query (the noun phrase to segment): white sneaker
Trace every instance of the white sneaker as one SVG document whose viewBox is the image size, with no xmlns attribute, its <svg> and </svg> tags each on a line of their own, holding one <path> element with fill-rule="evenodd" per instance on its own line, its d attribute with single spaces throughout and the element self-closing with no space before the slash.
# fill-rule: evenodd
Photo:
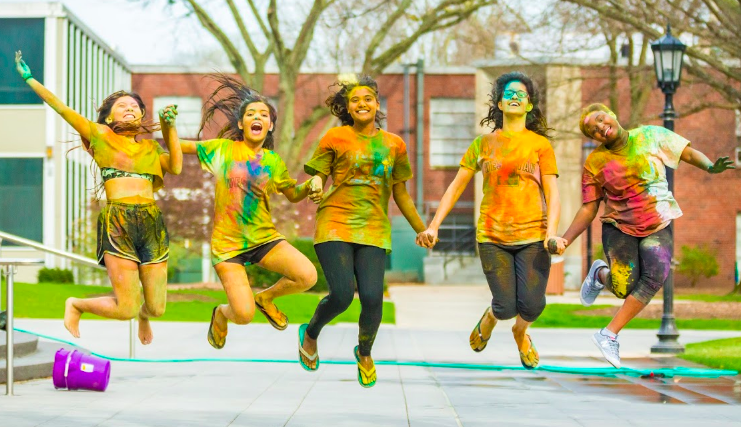
<svg viewBox="0 0 741 427">
<path fill-rule="evenodd" d="M 613 338 L 602 334 L 600 330 L 592 336 L 592 340 L 600 350 L 606 360 L 616 368 L 621 368 L 621 363 L 619 353 L 619 345 L 617 337 Z"/>
<path fill-rule="evenodd" d="M 580 300 L 583 306 L 591 306 L 604 287 L 604 286 L 596 277 L 596 273 L 600 268 L 609 266 L 602 260 L 598 259 L 591 266 L 587 275 L 582 284 L 580 294 Z"/>
</svg>

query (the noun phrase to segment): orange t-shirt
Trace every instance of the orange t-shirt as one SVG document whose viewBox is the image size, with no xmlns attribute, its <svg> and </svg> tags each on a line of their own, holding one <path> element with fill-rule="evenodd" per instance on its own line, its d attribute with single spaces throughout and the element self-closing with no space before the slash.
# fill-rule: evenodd
<svg viewBox="0 0 741 427">
<path fill-rule="evenodd" d="M 330 129 L 320 142 L 312 158 L 305 166 L 305 171 L 313 176 L 319 172 L 332 177 L 332 185 L 325 195 L 318 208 L 316 221 L 315 244 L 331 241 L 341 241 L 379 247 L 391 251 L 391 229 L 388 214 L 388 206 L 393 184 L 411 179 L 412 173 L 404 141 L 397 135 L 381 130 L 374 136 L 367 136 L 356 133 L 350 125 Z"/>
<path fill-rule="evenodd" d="M 541 179 L 543 175 L 558 175 L 554 152 L 547 138 L 528 130 L 507 135 L 499 129 L 492 133 L 476 137 L 461 161 L 460 166 L 475 171 L 483 171 L 483 196 L 477 228 L 477 241 L 481 243 L 495 243 L 509 245 L 527 244 L 544 240 L 547 230 L 547 209 Z"/>
</svg>

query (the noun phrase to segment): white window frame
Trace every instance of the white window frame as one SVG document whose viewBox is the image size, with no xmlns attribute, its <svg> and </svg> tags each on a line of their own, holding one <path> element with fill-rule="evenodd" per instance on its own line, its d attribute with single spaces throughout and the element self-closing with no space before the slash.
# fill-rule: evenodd
<svg viewBox="0 0 741 427">
<path fill-rule="evenodd" d="M 196 96 L 158 96 L 153 99 L 153 111 L 148 115 L 154 122 L 159 120 L 158 113 L 160 109 L 168 105 L 173 104 L 178 105 L 178 115 L 176 119 L 176 126 L 179 138 L 188 139 L 196 139 L 200 125 L 203 102 L 201 98 Z M 156 138 L 163 138 L 161 131 L 157 131 L 152 135 Z"/>
<path fill-rule="evenodd" d="M 458 168 L 461 159 L 475 137 L 475 121 L 476 117 L 475 98 L 458 98 L 438 97 L 430 99 L 429 114 L 429 164 L 431 168 Z"/>
</svg>

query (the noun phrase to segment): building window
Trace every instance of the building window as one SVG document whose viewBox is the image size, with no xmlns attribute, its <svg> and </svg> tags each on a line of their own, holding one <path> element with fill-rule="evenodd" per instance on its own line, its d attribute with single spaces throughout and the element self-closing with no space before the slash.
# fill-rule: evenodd
<svg viewBox="0 0 741 427">
<path fill-rule="evenodd" d="M 183 97 L 173 96 L 171 97 L 155 97 L 153 103 L 154 110 L 149 117 L 153 120 L 159 120 L 158 111 L 168 105 L 176 104 L 178 113 L 176 120 L 176 126 L 179 138 L 196 138 L 200 126 L 201 116 L 202 101 L 200 97 Z M 154 133 L 154 138 L 162 138 L 162 133 L 158 131 Z"/>
<path fill-rule="evenodd" d="M 433 98 L 430 102 L 430 167 L 457 167 L 462 157 L 475 137 L 475 101 L 471 99 L 441 98 Z"/>
<path fill-rule="evenodd" d="M 41 100 L 17 73 L 12 55 L 18 50 L 22 51 L 24 60 L 32 71 L 35 79 L 43 84 L 44 66 L 44 18 L 1 18 L 0 23 L 0 51 L 3 55 L 3 65 L 0 69 L 0 104 L 43 104 Z"/>
<path fill-rule="evenodd" d="M 0 230 L 15 235 L 39 242 L 43 241 L 43 221 L 42 217 L 43 205 L 43 158 L 0 158 L 0 199 L 4 208 L 0 210 Z"/>
</svg>

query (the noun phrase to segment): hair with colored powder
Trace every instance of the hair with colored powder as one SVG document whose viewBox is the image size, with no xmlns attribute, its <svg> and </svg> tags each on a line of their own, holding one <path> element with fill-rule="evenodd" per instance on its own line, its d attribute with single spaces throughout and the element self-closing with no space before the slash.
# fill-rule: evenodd
<svg viewBox="0 0 741 427">
<path fill-rule="evenodd" d="M 326 105 L 334 116 L 338 117 L 343 125 L 353 126 L 354 122 L 350 113 L 347 108 L 349 97 L 354 88 L 364 86 L 370 88 L 374 93 L 376 100 L 380 101 L 378 86 L 377 82 L 371 77 L 367 75 L 362 75 L 357 80 L 349 81 L 339 81 L 333 84 L 330 89 L 335 86 L 339 88 L 327 98 L 325 102 Z M 382 126 L 383 121 L 386 117 L 384 113 L 379 110 L 376 111 L 375 122 L 378 127 Z"/>
<path fill-rule="evenodd" d="M 198 133 L 199 137 L 205 127 L 214 117 L 218 111 L 226 117 L 226 124 L 219 130 L 218 137 L 237 141 L 244 140 L 244 130 L 239 128 L 239 124 L 243 119 L 246 109 L 250 104 L 258 102 L 263 103 L 268 107 L 271 123 L 275 125 L 277 118 L 277 111 L 267 98 L 237 79 L 220 73 L 208 76 L 220 84 L 209 97 L 204 106 L 203 116 Z M 269 130 L 266 138 L 263 144 L 263 148 L 273 150 L 274 146 L 273 130 Z"/>
<path fill-rule="evenodd" d="M 145 105 L 141 97 L 137 93 L 120 90 L 111 94 L 102 101 L 101 105 L 97 108 L 98 116 L 96 122 L 100 124 L 105 125 L 112 129 L 115 133 L 125 135 L 135 136 L 136 135 L 153 133 L 155 131 L 159 130 L 159 123 L 151 122 L 145 122 L 146 112 Z M 139 121 L 119 122 L 114 121 L 107 124 L 106 119 L 111 115 L 111 111 L 117 100 L 127 96 L 133 98 L 137 103 L 142 113 L 142 117 Z"/>
<path fill-rule="evenodd" d="M 532 80 L 525 74 L 521 72 L 512 72 L 501 75 L 497 78 L 489 95 L 489 110 L 487 116 L 479 122 L 481 126 L 491 126 L 494 130 L 503 128 L 503 111 L 499 108 L 498 103 L 502 101 L 503 93 L 507 85 L 515 80 L 525 85 L 528 93 L 530 102 L 533 107 L 531 111 L 527 112 L 526 119 L 526 128 L 544 137 L 550 137 L 548 133 L 553 128 L 549 128 L 545 117 L 539 106 L 540 97 L 536 87 Z"/>
<path fill-rule="evenodd" d="M 579 120 L 579 127 L 584 136 L 591 139 L 593 136 L 589 134 L 586 128 L 586 119 L 591 113 L 599 111 L 604 112 L 615 118 L 617 118 L 616 114 L 608 107 L 601 103 L 594 103 L 582 109 Z"/>
</svg>

